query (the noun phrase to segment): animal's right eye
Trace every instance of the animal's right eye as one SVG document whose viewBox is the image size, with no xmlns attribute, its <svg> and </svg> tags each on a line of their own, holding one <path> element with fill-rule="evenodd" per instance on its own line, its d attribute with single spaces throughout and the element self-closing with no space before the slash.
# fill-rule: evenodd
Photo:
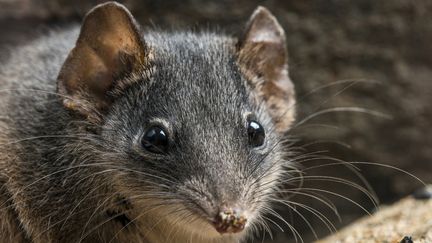
<svg viewBox="0 0 432 243">
<path fill-rule="evenodd" d="M 167 134 L 164 130 L 164 129 L 158 126 L 153 126 L 148 129 L 144 134 L 141 139 L 141 143 L 143 148 L 150 152 L 155 153 L 164 153 L 167 151 L 168 147 L 168 138 Z"/>
<path fill-rule="evenodd" d="M 247 130 L 249 138 L 249 144 L 254 147 L 258 147 L 262 145 L 263 145 L 265 138 L 265 132 L 263 127 L 256 121 L 249 121 L 248 124 Z"/>
</svg>

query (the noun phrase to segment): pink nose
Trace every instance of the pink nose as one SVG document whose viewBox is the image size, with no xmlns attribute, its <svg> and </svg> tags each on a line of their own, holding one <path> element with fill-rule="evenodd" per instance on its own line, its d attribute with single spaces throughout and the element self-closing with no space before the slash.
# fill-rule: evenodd
<svg viewBox="0 0 432 243">
<path fill-rule="evenodd" d="M 239 213 L 238 211 L 232 209 L 228 209 L 220 212 L 219 213 L 215 218 L 213 222 L 215 227 L 218 232 L 222 234 L 227 233 L 238 233 L 242 231 L 245 227 L 246 221 L 247 223 L 247 218 Z"/>
</svg>

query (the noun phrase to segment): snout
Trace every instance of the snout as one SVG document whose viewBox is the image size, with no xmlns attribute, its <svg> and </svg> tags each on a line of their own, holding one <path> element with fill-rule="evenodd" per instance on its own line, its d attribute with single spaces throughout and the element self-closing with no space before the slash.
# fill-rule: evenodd
<svg viewBox="0 0 432 243">
<path fill-rule="evenodd" d="M 193 204 L 186 204 L 188 208 L 192 206 L 191 211 L 197 213 L 197 216 L 203 220 L 202 223 L 207 223 L 204 225 L 199 225 L 198 228 L 206 232 L 197 232 L 198 234 L 203 233 L 204 235 L 218 238 L 222 235 L 235 234 L 240 237 L 244 235 L 242 233 L 254 220 L 256 212 L 251 204 L 247 194 L 243 193 L 244 188 L 236 185 L 226 185 L 225 183 L 223 187 L 214 186 L 222 183 L 205 183 L 196 179 L 194 180 L 188 180 L 184 187 L 181 188 L 180 192 L 188 198 L 188 202 L 193 201 Z"/>
<path fill-rule="evenodd" d="M 220 234 L 233 233 L 238 233 L 244 230 L 245 226 L 246 226 L 247 218 L 245 214 L 242 210 L 233 208 L 222 208 L 218 214 L 214 217 L 213 224 L 215 228 Z"/>
</svg>

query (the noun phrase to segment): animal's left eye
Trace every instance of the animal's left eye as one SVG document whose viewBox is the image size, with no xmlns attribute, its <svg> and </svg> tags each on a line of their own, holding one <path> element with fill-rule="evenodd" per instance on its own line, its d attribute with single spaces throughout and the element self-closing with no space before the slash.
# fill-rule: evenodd
<svg viewBox="0 0 432 243">
<path fill-rule="evenodd" d="M 141 141 L 142 146 L 147 150 L 153 153 L 163 153 L 167 151 L 168 143 L 168 137 L 166 133 L 162 128 L 158 126 L 153 126 L 155 127 L 150 127 L 145 133 L 142 138 Z"/>
<path fill-rule="evenodd" d="M 265 138 L 265 131 L 263 127 L 258 122 L 251 120 L 253 121 L 249 121 L 248 124 L 247 130 L 249 139 L 249 144 L 254 147 L 258 147 L 262 145 L 263 145 Z"/>
</svg>

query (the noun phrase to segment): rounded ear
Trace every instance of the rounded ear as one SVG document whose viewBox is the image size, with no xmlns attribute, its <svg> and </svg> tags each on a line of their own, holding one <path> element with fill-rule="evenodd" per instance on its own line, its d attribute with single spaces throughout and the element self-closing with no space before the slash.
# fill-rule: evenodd
<svg viewBox="0 0 432 243">
<path fill-rule="evenodd" d="M 287 131 L 294 120 L 295 106 L 294 87 L 288 75 L 288 67 L 286 43 L 284 30 L 273 15 L 265 7 L 258 7 L 251 16 L 246 28 L 245 32 L 239 40 L 237 47 L 238 63 L 241 71 L 255 92 L 256 96 L 265 103 L 276 125 L 276 129 L 281 132 Z"/>
<path fill-rule="evenodd" d="M 65 97 L 63 103 L 66 108 L 76 111 L 87 117 L 96 119 L 98 115 L 104 111 L 110 104 L 113 100 L 109 93 L 120 84 L 120 80 L 131 73 L 148 65 L 148 59 L 149 51 L 140 35 L 138 27 L 134 19 L 128 10 L 122 5 L 115 2 L 108 2 L 97 6 L 90 11 L 86 16 L 83 22 L 79 36 L 75 46 L 69 54 L 65 62 L 62 67 L 57 80 L 58 93 Z"/>
</svg>

